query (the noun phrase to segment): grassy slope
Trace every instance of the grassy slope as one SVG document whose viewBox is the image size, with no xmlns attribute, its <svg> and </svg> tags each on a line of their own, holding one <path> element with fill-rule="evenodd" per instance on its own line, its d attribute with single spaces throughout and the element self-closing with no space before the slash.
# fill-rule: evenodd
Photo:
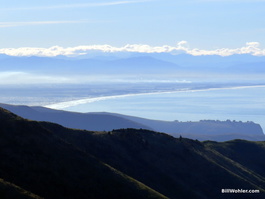
<svg viewBox="0 0 265 199">
<path fill-rule="evenodd" d="M 221 189 L 226 188 L 258 189 L 263 193 L 255 194 L 254 198 L 264 198 L 265 181 L 264 176 L 265 170 L 263 158 L 265 154 L 264 142 L 253 142 L 238 140 L 220 143 L 214 142 L 201 142 L 183 138 L 177 139 L 165 134 L 144 130 L 127 129 L 115 130 L 111 132 L 93 132 L 70 129 L 51 123 L 28 121 L 18 117 L 4 110 L 0 110 L 0 177 L 27 190 L 45 198 L 152 198 L 164 198 L 163 194 L 171 198 L 246 198 L 254 195 L 235 195 L 220 194 Z"/>
<path fill-rule="evenodd" d="M 0 178 L 0 198 L 3 199 L 37 199 L 42 199 L 42 198 L 30 192 L 25 190 L 20 187 L 6 181 Z"/>
<path fill-rule="evenodd" d="M 63 199 L 82 198 L 165 198 L 164 196 L 132 178 L 102 162 L 92 156 L 87 152 L 82 151 L 71 144 L 66 142 L 58 137 L 54 136 L 54 134 L 41 126 L 38 122 L 24 120 L 4 110 L 0 110 L 0 154 L 1 158 L 0 165 L 0 177 L 8 181 L 45 198 L 65 198 Z"/>
<path fill-rule="evenodd" d="M 165 134 L 143 130 L 127 129 L 110 132 L 97 132 L 79 131 L 63 128 L 49 123 L 47 127 L 53 129 L 57 134 L 75 145 L 99 158 L 105 162 L 135 178 L 163 194 L 171 198 L 226 198 L 228 195 L 221 195 L 220 192 L 222 188 L 234 188 L 257 189 L 264 192 L 265 181 L 263 177 L 264 171 L 264 165 L 262 157 L 265 152 L 264 148 L 258 146 L 264 142 L 259 142 L 237 141 L 220 143 L 214 142 L 200 142 L 187 139 L 176 139 Z M 240 144 L 243 142 L 247 145 L 243 148 L 247 148 L 253 145 L 257 147 L 247 154 L 240 150 Z M 215 148 L 219 146 L 223 147 L 223 153 L 227 151 L 227 154 L 223 154 Z M 230 198 L 237 198 L 239 195 L 231 195 Z M 229 144 L 234 147 L 230 149 L 225 146 Z M 257 198 L 262 197 L 261 194 L 254 196 Z M 254 157 L 255 157 L 251 163 L 247 162 Z M 241 156 L 241 161 L 236 158 Z M 234 154 L 229 151 L 232 150 Z"/>
</svg>

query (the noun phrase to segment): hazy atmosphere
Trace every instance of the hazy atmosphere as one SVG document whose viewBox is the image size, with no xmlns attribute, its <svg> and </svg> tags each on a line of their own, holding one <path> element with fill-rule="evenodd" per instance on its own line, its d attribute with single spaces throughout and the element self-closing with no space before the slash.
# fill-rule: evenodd
<svg viewBox="0 0 265 199">
<path fill-rule="evenodd" d="M 0 98 L 3 103 L 34 105 L 53 107 L 62 107 L 58 103 L 73 104 L 72 100 L 79 100 L 83 103 L 93 103 L 80 111 L 83 112 L 96 111 L 108 111 L 102 108 L 97 110 L 93 104 L 98 98 L 104 101 L 121 96 L 127 98 L 136 94 L 142 94 L 187 91 L 205 90 L 212 89 L 257 86 L 262 89 L 264 84 L 265 70 L 264 27 L 262 20 L 264 15 L 264 1 L 218 1 L 193 0 L 184 2 L 174 1 L 147 0 L 131 1 L 81 1 L 69 2 L 56 0 L 41 2 L 30 1 L 16 2 L 6 2 L 1 6 L 0 39 L 1 37 L 0 55 L 0 85 L 3 90 L 3 94 Z M 135 116 L 145 116 L 152 115 L 152 119 L 171 120 L 188 120 L 180 115 L 170 116 L 165 113 L 162 119 L 160 112 L 146 115 L 139 109 Z M 247 114 L 240 117 L 222 113 L 221 119 L 254 120 L 253 111 L 248 112 L 242 111 Z M 249 106 L 254 103 L 258 107 L 262 107 L 263 94 L 259 94 L 254 101 L 249 101 Z M 190 120 L 211 119 L 218 119 L 218 116 L 213 118 L 207 114 L 201 114 Z M 235 96 L 230 96 L 230 102 L 237 100 Z M 249 92 L 244 89 L 239 89 L 244 95 Z M 175 106 L 177 112 L 181 102 Z M 164 106 L 158 99 L 158 106 Z M 128 110 L 119 113 L 130 114 Z M 199 92 L 202 97 L 207 92 Z M 263 123 L 258 118 L 256 121 Z"/>
<path fill-rule="evenodd" d="M 175 198 L 180 199 L 199 198 L 235 198 L 239 195 L 256 198 L 263 198 L 265 183 L 264 158 L 265 122 L 265 0 L 191 0 L 181 1 L 163 0 L 94 1 L 80 0 L 72 1 L 54 0 L 40 1 L 27 0 L 23 1 L 4 1 L 0 6 L 0 125 L 0 173 L 0 198 L 44 198 L 51 199 L 124 198 Z M 231 193 L 247 193 L 241 195 Z"/>
</svg>

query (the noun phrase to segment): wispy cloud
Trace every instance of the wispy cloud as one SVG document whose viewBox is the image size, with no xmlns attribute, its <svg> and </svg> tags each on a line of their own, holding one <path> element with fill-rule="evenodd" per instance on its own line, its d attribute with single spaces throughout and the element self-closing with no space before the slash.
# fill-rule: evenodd
<svg viewBox="0 0 265 199">
<path fill-rule="evenodd" d="M 153 0 L 136 0 L 132 1 L 121 1 L 103 2 L 92 3 L 76 4 L 70 4 L 54 5 L 48 6 L 30 7 L 23 7 L 9 8 L 5 8 L 5 10 L 41 10 L 54 9 L 58 9 L 79 8 L 96 7 L 111 6 L 127 4 L 131 4 L 148 2 L 155 1 Z"/>
<path fill-rule="evenodd" d="M 248 3 L 261 2 L 265 2 L 265 0 L 193 0 L 191 1 L 198 2 L 210 2 L 215 3 L 213 2 L 226 3 L 224 2 L 233 3 Z"/>
<path fill-rule="evenodd" d="M 245 46 L 237 48 L 221 48 L 213 50 L 206 50 L 195 48 L 189 48 L 188 42 L 184 41 L 180 41 L 182 42 L 178 42 L 176 46 L 162 45 L 164 46 L 154 46 L 139 44 L 134 44 L 130 45 L 130 44 L 120 47 L 116 47 L 109 45 L 91 45 L 71 47 L 66 48 L 58 46 L 54 46 L 49 48 L 32 48 L 28 47 L 20 48 L 6 48 L 0 49 L 0 53 L 9 55 L 14 56 L 46 56 L 51 57 L 60 55 L 69 56 L 75 56 L 88 54 L 94 51 L 107 52 L 111 53 L 120 52 L 128 52 L 151 53 L 167 53 L 176 54 L 185 53 L 190 54 L 195 56 L 204 55 L 214 55 L 227 56 L 235 54 L 251 54 L 257 56 L 265 56 L 265 49 L 260 48 L 260 42 L 247 42 Z"/>
<path fill-rule="evenodd" d="M 13 27 L 24 26 L 28 26 L 43 25 L 60 24 L 68 24 L 72 23 L 70 24 L 79 23 L 94 23 L 91 21 L 82 20 L 78 21 L 37 21 L 21 22 L 0 22 L 0 28 Z"/>
</svg>

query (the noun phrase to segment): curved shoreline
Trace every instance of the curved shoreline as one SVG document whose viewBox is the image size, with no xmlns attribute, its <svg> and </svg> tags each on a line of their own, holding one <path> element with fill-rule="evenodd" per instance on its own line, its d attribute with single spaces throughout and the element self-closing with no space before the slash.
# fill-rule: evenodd
<svg viewBox="0 0 265 199">
<path fill-rule="evenodd" d="M 83 104 L 92 103 L 97 101 L 101 101 L 106 100 L 120 98 L 136 96 L 148 95 L 163 94 L 175 93 L 182 92 L 201 92 L 205 91 L 222 90 L 240 89 L 255 88 L 260 88 L 265 87 L 265 85 L 256 85 L 252 86 L 240 86 L 228 87 L 224 87 L 201 89 L 183 89 L 171 91 L 149 92 L 151 93 L 141 93 L 127 94 L 108 96 L 98 97 L 88 98 L 63 102 L 47 105 L 46 105 L 43 107 L 54 109 L 62 109 L 79 105 Z"/>
</svg>

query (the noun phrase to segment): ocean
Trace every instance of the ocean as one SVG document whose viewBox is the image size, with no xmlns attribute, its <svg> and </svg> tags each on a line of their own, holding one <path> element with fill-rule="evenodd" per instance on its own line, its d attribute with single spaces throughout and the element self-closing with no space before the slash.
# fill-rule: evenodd
<svg viewBox="0 0 265 199">
<path fill-rule="evenodd" d="M 265 86 L 237 86 L 239 87 L 219 88 L 212 88 L 184 90 L 162 92 L 116 95 L 108 96 L 87 98 L 79 100 L 75 100 L 66 102 L 53 104 L 46 107 L 70 111 L 81 112 L 109 112 L 141 117 L 151 119 L 171 121 L 175 120 L 182 121 L 196 121 L 208 119 L 213 120 L 233 120 L 246 122 L 247 121 L 252 121 L 261 125 L 264 131 L 265 129 Z"/>
</svg>

